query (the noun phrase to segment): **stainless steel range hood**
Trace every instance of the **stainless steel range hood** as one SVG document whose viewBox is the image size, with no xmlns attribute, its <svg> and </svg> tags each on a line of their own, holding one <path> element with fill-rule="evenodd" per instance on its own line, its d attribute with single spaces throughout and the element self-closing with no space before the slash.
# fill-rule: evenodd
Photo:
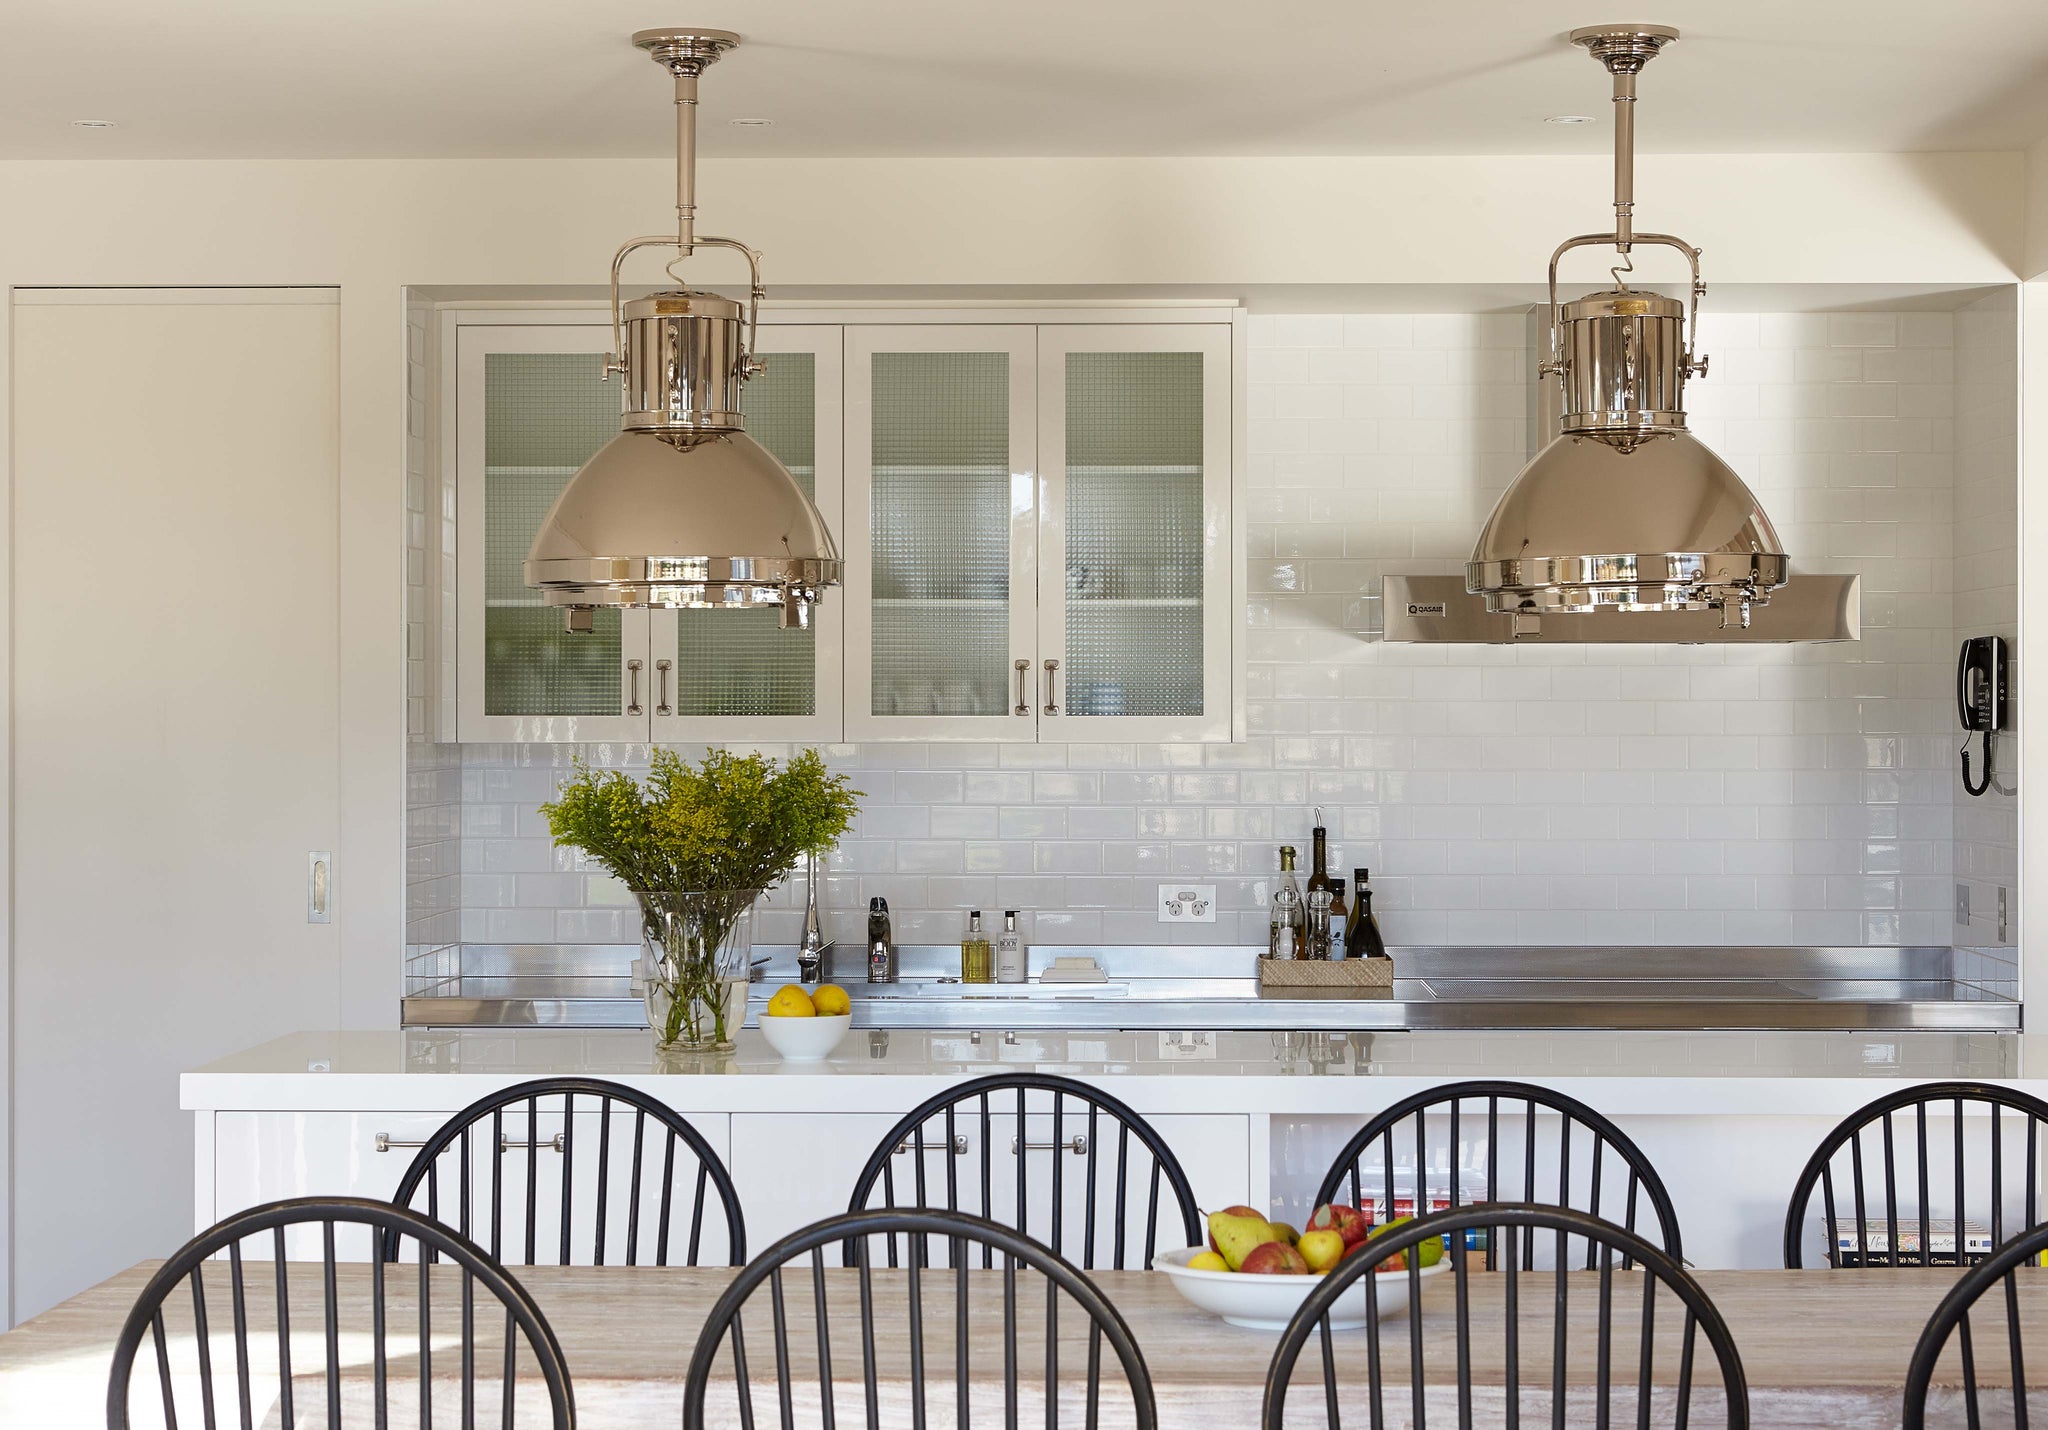
<svg viewBox="0 0 2048 1430">
<path fill-rule="evenodd" d="M 1748 626 L 1730 626 L 1713 610 L 1623 611 L 1607 607 L 1561 615 L 1490 611 L 1484 598 L 1468 592 L 1461 576 L 1383 576 L 1381 590 L 1384 641 L 1398 643 L 1529 644 L 1758 644 L 1860 640 L 1860 577 L 1794 574 L 1767 605 L 1757 607 Z"/>
</svg>

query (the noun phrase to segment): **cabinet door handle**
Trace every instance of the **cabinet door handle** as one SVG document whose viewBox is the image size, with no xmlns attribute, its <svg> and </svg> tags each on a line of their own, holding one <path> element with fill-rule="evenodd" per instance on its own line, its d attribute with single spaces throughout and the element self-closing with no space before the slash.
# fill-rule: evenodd
<svg viewBox="0 0 2048 1430">
<path fill-rule="evenodd" d="M 964 1134 L 956 1134 L 952 1141 L 952 1154 L 958 1156 L 964 1156 L 968 1148 L 967 1139 Z M 906 1138 L 893 1149 L 892 1156 L 900 1156 L 912 1150 L 912 1142 Z M 928 1145 L 924 1150 L 941 1150 L 943 1143 Z"/>
<path fill-rule="evenodd" d="M 520 1149 L 529 1150 L 547 1149 L 560 1153 L 565 1150 L 565 1134 L 557 1133 L 549 1140 L 538 1142 L 532 1141 L 512 1142 L 502 1133 L 499 1138 L 499 1151 Z M 381 1132 L 374 1135 L 373 1150 L 377 1153 L 385 1153 L 395 1149 L 417 1149 L 427 1145 L 426 1140 L 410 1140 L 393 1138 Z"/>
<path fill-rule="evenodd" d="M 1022 1147 L 1022 1151 L 1067 1150 L 1076 1155 L 1086 1155 L 1088 1147 L 1088 1138 L 1083 1134 L 1077 1134 L 1066 1142 L 1025 1142 Z M 1018 1139 L 1012 1138 L 1011 1153 L 1015 1155 L 1020 1151 Z"/>
<path fill-rule="evenodd" d="M 1014 662 L 1017 684 L 1017 702 L 1013 713 L 1018 717 L 1031 715 L 1031 707 L 1027 699 L 1025 687 L 1026 676 L 1031 664 L 1028 659 L 1020 658 Z"/>
<path fill-rule="evenodd" d="M 671 714 L 668 692 L 668 680 L 673 662 L 667 659 L 663 659 L 656 662 L 657 679 L 655 715 L 665 717 Z"/>
<path fill-rule="evenodd" d="M 627 662 L 628 676 L 628 693 L 625 714 L 629 716 L 638 716 L 643 713 L 640 701 L 640 675 L 644 663 L 638 659 L 632 659 Z"/>
<path fill-rule="evenodd" d="M 1061 712 L 1057 702 L 1056 687 L 1057 672 L 1060 662 L 1056 659 L 1049 658 L 1044 661 L 1046 684 L 1044 712 L 1047 716 L 1058 716 Z"/>
</svg>

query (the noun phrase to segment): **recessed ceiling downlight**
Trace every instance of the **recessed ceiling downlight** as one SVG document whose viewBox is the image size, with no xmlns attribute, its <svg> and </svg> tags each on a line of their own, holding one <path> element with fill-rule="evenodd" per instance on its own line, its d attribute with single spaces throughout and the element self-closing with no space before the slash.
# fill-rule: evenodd
<svg viewBox="0 0 2048 1430">
<path fill-rule="evenodd" d="M 99 130 L 111 129 L 117 127 L 117 121 L 102 119 L 78 119 L 71 122 L 73 126 L 86 129 Z"/>
<path fill-rule="evenodd" d="M 1578 126 L 1592 123 L 1592 116 L 1576 114 L 1560 114 L 1545 117 L 1545 124 L 1561 126 Z"/>
<path fill-rule="evenodd" d="M 774 119 L 763 117 L 735 117 L 727 121 L 730 126 L 744 128 L 764 128 L 774 126 Z"/>
</svg>

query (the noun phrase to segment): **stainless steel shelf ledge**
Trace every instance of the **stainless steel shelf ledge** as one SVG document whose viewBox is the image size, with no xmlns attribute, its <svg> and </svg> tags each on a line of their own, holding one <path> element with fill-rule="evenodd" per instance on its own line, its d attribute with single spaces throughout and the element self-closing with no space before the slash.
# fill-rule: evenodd
<svg viewBox="0 0 2048 1430">
<path fill-rule="evenodd" d="M 868 985 L 852 970 L 836 977 L 852 998 L 856 1027 L 904 1029 L 1248 1030 L 1613 1029 L 1633 1030 L 2017 1031 L 2022 1011 L 2010 988 L 1958 980 L 1950 948 L 1396 948 L 1394 987 L 1381 997 L 1260 996 L 1251 948 L 1034 948 L 1034 960 L 1084 953 L 1103 963 L 1103 984 L 962 985 L 952 975 L 958 951 L 949 947 L 904 948 L 898 984 Z M 419 987 L 403 1001 L 404 1026 L 618 1028 L 645 1026 L 627 974 L 634 950 L 624 946 L 473 946 L 463 949 L 458 975 Z M 797 980 L 794 948 L 763 949 L 749 1022 L 775 987 Z"/>
</svg>

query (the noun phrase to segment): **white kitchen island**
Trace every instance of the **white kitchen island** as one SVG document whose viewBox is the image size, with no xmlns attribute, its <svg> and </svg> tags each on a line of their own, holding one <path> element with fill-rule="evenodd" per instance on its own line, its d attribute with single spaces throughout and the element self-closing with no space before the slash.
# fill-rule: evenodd
<svg viewBox="0 0 2048 1430">
<path fill-rule="evenodd" d="M 390 1197 L 415 1143 L 476 1098 L 525 1079 L 569 1074 L 615 1080 L 650 1093 L 682 1112 L 726 1159 L 746 1211 L 749 1247 L 757 1251 L 804 1223 L 845 1209 L 857 1171 L 897 1118 L 924 1100 L 969 1078 L 1010 1069 L 1062 1074 L 1105 1089 L 1153 1122 L 1184 1164 L 1202 1208 L 1249 1202 L 1298 1223 L 1337 1149 L 1371 1114 L 1430 1086 L 1471 1078 L 1528 1080 L 1570 1094 L 1616 1121 L 1656 1164 L 1677 1208 L 1687 1259 L 1702 1267 L 1777 1267 L 1787 1199 L 1799 1169 L 1839 1118 L 1900 1083 L 1952 1079 L 2001 1083 L 2048 1095 L 2048 1040 L 2001 1033 L 1550 1032 L 1289 1034 L 1259 1033 L 853 1031 L 824 1064 L 786 1064 L 749 1028 L 732 1054 L 658 1058 L 647 1032 L 520 1029 L 292 1034 L 184 1074 L 181 1105 L 194 1115 L 196 1223 L 202 1227 L 237 1209 L 276 1197 L 315 1194 Z"/>
</svg>

